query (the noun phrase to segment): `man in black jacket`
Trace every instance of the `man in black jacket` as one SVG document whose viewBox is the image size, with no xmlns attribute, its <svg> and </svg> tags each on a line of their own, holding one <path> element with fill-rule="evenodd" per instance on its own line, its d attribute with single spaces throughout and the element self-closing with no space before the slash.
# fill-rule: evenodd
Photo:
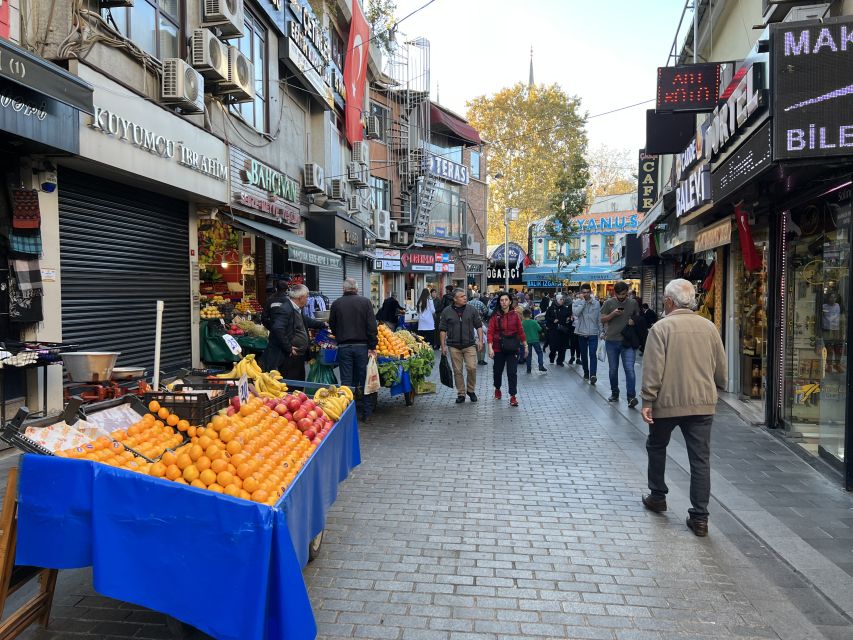
<svg viewBox="0 0 853 640">
<path fill-rule="evenodd" d="M 454 379 L 457 391 L 456 403 L 464 403 L 467 395 L 473 403 L 478 401 L 475 391 L 477 370 L 477 352 L 484 347 L 482 320 L 479 312 L 473 307 L 467 304 L 467 296 L 464 290 L 456 288 L 453 292 L 453 303 L 443 309 L 440 317 L 439 328 L 442 354 L 447 355 L 449 350 L 454 372 Z M 467 378 L 467 385 L 463 373 L 463 365 Z"/>
<path fill-rule="evenodd" d="M 375 398 L 366 398 L 363 393 L 369 357 L 375 356 L 378 339 L 378 327 L 371 302 L 365 297 L 358 295 L 358 284 L 354 278 L 345 278 L 343 286 L 343 296 L 334 301 L 331 306 L 329 322 L 331 330 L 338 344 L 338 361 L 341 384 L 351 387 L 354 392 L 360 419 L 365 422 L 371 414 Z"/>
<path fill-rule="evenodd" d="M 269 320 L 269 343 L 261 358 L 262 367 L 266 372 L 277 368 L 287 380 L 305 380 L 305 363 L 309 340 L 307 329 L 317 329 L 325 327 L 325 323 L 304 316 L 301 309 L 307 304 L 309 289 L 303 285 L 292 287 L 285 295 L 279 283 L 278 293 L 269 299 L 265 313 Z"/>
<path fill-rule="evenodd" d="M 570 305 L 565 304 L 563 293 L 557 293 L 553 303 L 548 308 L 546 315 L 546 327 L 548 331 L 549 357 L 550 362 L 554 365 L 556 357 L 556 366 L 564 367 L 565 353 L 570 344 L 573 327 L 571 323 L 572 310 Z"/>
</svg>

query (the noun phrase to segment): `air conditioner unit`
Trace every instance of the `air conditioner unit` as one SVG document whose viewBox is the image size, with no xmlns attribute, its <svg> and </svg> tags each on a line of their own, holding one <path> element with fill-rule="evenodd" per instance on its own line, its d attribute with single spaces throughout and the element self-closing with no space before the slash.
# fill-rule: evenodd
<svg viewBox="0 0 853 640">
<path fill-rule="evenodd" d="M 356 162 L 350 162 L 347 167 L 347 179 L 358 188 L 364 188 L 369 186 L 369 169 L 365 166 Z"/>
<path fill-rule="evenodd" d="M 462 244 L 463 248 L 468 249 L 472 249 L 475 241 L 474 234 L 468 233 L 462 235 L 461 240 L 462 238 Z"/>
<path fill-rule="evenodd" d="M 369 166 L 369 144 L 365 141 L 357 141 L 353 143 L 352 154 L 352 163 L 358 163 Z"/>
<path fill-rule="evenodd" d="M 183 60 L 176 58 L 168 58 L 163 60 L 163 70 L 161 80 L 161 97 L 164 102 L 177 105 L 188 111 L 201 112 L 205 111 L 204 98 L 204 79 L 199 73 Z"/>
<path fill-rule="evenodd" d="M 228 46 L 228 76 L 226 80 L 219 84 L 219 91 L 228 94 L 232 102 L 248 102 L 253 101 L 255 96 L 254 69 L 252 62 L 234 46 Z"/>
<path fill-rule="evenodd" d="M 395 233 L 399 231 L 399 222 L 396 220 L 390 220 L 389 223 L 389 228 L 390 232 L 394 232 Z"/>
<path fill-rule="evenodd" d="M 373 230 L 379 240 L 388 241 L 390 240 L 390 234 L 395 227 L 394 221 L 390 220 L 390 212 L 383 210 L 376 210 L 374 214 L 374 221 Z"/>
<path fill-rule="evenodd" d="M 366 133 L 366 137 L 369 139 L 376 140 L 381 139 L 380 120 L 377 116 L 370 116 L 367 118 Z"/>
<path fill-rule="evenodd" d="M 806 6 L 798 6 L 791 8 L 782 21 L 783 22 L 793 22 L 817 20 L 822 20 L 827 14 L 830 7 L 830 3 L 825 2 L 817 4 L 810 4 Z"/>
<path fill-rule="evenodd" d="M 358 178 L 360 166 L 359 167 L 358 163 L 353 162 L 348 164 L 347 169 L 347 180 L 354 182 Z"/>
<path fill-rule="evenodd" d="M 398 232 L 392 234 L 391 241 L 396 244 L 405 245 L 409 244 L 409 233 L 407 232 L 398 231 Z"/>
<path fill-rule="evenodd" d="M 304 189 L 306 193 L 321 193 L 325 192 L 325 185 L 324 172 L 322 167 L 314 163 L 309 163 L 304 165 Z"/>
<path fill-rule="evenodd" d="M 347 211 L 350 213 L 355 213 L 360 210 L 359 201 L 359 195 L 351 195 L 346 198 L 347 204 Z"/>
<path fill-rule="evenodd" d="M 203 0 L 203 16 L 202 25 L 208 27 L 215 27 L 223 36 L 240 37 L 244 35 L 244 13 L 243 0 Z"/>
<path fill-rule="evenodd" d="M 194 29 L 191 39 L 191 65 L 205 77 L 215 81 L 227 81 L 229 72 L 228 51 L 226 45 L 219 40 L 210 29 Z"/>
<path fill-rule="evenodd" d="M 329 197 L 334 200 L 344 201 L 346 197 L 346 182 L 340 178 L 332 178 L 330 181 L 330 186 Z"/>
</svg>

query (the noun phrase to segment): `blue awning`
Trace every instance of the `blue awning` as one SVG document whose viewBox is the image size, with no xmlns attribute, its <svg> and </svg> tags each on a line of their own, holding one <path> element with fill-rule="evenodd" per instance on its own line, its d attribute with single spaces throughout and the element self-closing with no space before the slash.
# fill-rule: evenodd
<svg viewBox="0 0 853 640">
<path fill-rule="evenodd" d="M 558 274 L 554 266 L 530 267 L 523 272 L 522 278 L 525 283 L 536 282 L 549 282 L 555 284 L 567 280 L 572 284 L 580 284 L 586 282 L 620 280 L 619 274 L 615 273 L 610 266 L 605 267 L 585 266 L 569 274 L 568 270 L 563 270 Z"/>
</svg>

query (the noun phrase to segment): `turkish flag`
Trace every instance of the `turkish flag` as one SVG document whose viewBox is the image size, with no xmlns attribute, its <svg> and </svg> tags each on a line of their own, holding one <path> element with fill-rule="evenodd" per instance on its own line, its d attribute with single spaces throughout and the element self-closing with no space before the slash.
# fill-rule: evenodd
<svg viewBox="0 0 853 640">
<path fill-rule="evenodd" d="M 345 59 L 343 76 L 346 89 L 345 122 L 347 141 L 352 144 L 363 139 L 362 113 L 369 51 L 370 30 L 361 9 L 359 0 L 352 0 L 352 13 L 347 54 Z"/>
<path fill-rule="evenodd" d="M 10 36 L 10 9 L 8 0 L 0 0 L 0 37 L 8 39 Z"/>
<path fill-rule="evenodd" d="M 756 249 L 752 237 L 751 229 L 749 225 L 749 211 L 739 204 L 734 207 L 744 265 L 746 271 L 750 272 L 759 271 L 762 267 L 763 260 Z"/>
</svg>

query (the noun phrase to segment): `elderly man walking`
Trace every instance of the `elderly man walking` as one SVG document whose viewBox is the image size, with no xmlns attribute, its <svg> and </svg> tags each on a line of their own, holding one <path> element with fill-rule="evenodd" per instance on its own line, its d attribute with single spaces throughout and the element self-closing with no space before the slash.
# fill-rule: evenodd
<svg viewBox="0 0 853 640">
<path fill-rule="evenodd" d="M 286 296 L 280 295 L 268 300 L 269 332 L 269 344 L 262 356 L 263 370 L 278 369 L 286 379 L 304 381 L 306 356 L 309 345 L 308 329 L 317 329 L 327 327 L 326 323 L 304 316 L 302 310 L 308 301 L 309 289 L 302 284 L 289 288 Z"/>
<path fill-rule="evenodd" d="M 645 349 L 641 395 L 643 402 L 642 417 L 649 425 L 649 435 L 647 439 L 649 495 L 643 496 L 642 503 L 651 511 L 662 512 L 667 509 L 666 496 L 668 489 L 664 479 L 667 447 L 673 429 L 680 426 L 687 448 L 691 472 L 690 489 L 691 508 L 685 524 L 698 536 L 706 536 L 708 532 L 708 505 L 710 497 L 710 435 L 719 389 L 725 388 L 727 381 L 726 355 L 719 333 L 714 324 L 693 312 L 696 293 L 693 284 L 683 279 L 675 279 L 667 285 L 664 292 L 664 318 L 655 323 L 649 332 Z"/>
<path fill-rule="evenodd" d="M 441 350 L 446 356 L 449 348 L 454 374 L 454 380 L 457 391 L 456 403 L 464 403 L 467 395 L 471 402 L 477 402 L 478 398 L 475 392 L 477 372 L 477 352 L 483 349 L 483 334 L 482 321 L 479 311 L 467 303 L 467 293 L 462 289 L 456 288 L 453 292 L 453 302 L 442 310 L 439 326 Z M 463 372 L 463 363 L 467 378 L 467 384 Z"/>
</svg>

